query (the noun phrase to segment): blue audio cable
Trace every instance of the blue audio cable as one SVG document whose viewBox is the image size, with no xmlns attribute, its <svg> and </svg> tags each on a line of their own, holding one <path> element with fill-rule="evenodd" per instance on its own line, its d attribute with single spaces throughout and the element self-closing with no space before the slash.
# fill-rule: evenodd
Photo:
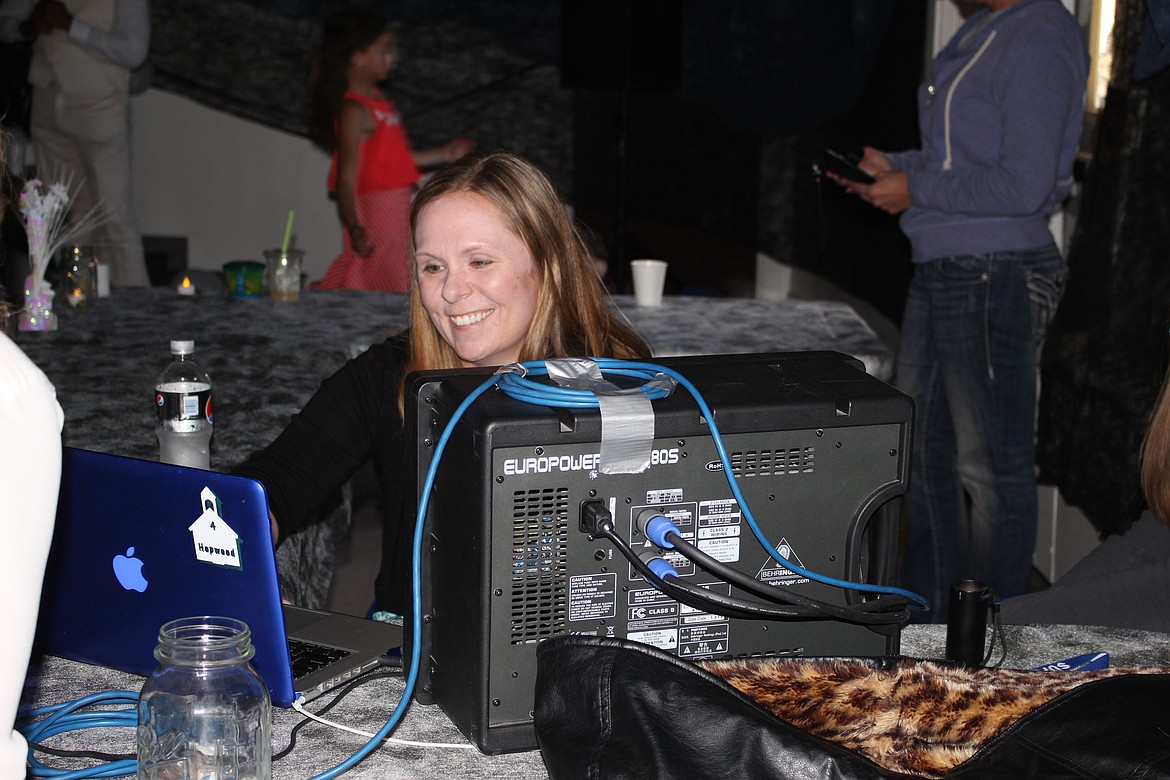
<svg viewBox="0 0 1170 780">
<path fill-rule="evenodd" d="M 422 638 L 421 633 L 422 616 L 421 593 L 421 554 L 424 536 L 425 521 L 434 482 L 443 453 L 455 427 L 471 404 L 501 380 L 502 374 L 496 374 L 472 391 L 457 407 L 436 443 L 434 453 L 421 490 L 412 543 L 412 595 L 411 656 L 403 694 L 386 723 L 371 739 L 349 758 L 330 769 L 315 776 L 310 780 L 330 780 L 351 768 L 364 758 L 394 731 L 404 714 L 412 697 L 417 680 L 421 657 Z"/>
<path fill-rule="evenodd" d="M 532 381 L 526 377 L 548 375 L 547 365 L 542 361 L 528 361 L 518 364 L 527 374 L 523 376 L 506 367 L 473 390 L 457 407 L 438 440 L 421 492 L 412 542 L 412 643 L 410 665 L 403 694 L 387 721 L 367 742 L 346 760 L 315 776 L 310 780 L 330 780 L 347 771 L 361 761 L 390 735 L 402 719 L 413 695 L 421 659 L 421 555 L 426 516 L 437 470 L 446 446 L 456 425 L 474 401 L 496 385 L 511 397 L 528 403 L 557 408 L 589 409 L 599 407 L 593 391 L 568 389 Z M 638 388 L 653 400 L 666 397 L 671 391 L 651 382 L 663 375 L 672 378 L 692 396 L 708 426 L 732 493 L 757 541 L 772 558 L 791 571 L 821 583 L 847 589 L 902 596 L 923 606 L 928 603 L 920 596 L 900 588 L 851 582 L 819 574 L 803 568 L 779 555 L 759 527 L 740 490 L 712 412 L 695 386 L 682 375 L 666 367 L 650 363 L 602 358 L 593 358 L 604 373 L 644 380 L 648 383 Z M 107 692 L 64 705 L 32 711 L 29 716 L 37 716 L 49 710 L 62 710 L 62 715 L 39 721 L 21 730 L 33 742 L 64 731 L 101 725 L 137 725 L 137 709 L 115 713 L 95 713 L 73 720 L 65 717 L 66 713 L 90 704 L 92 699 L 117 695 L 129 697 L 128 702 L 137 702 L 137 694 L 129 692 Z M 33 776 L 67 780 L 95 777 L 120 777 L 136 773 L 136 761 L 117 761 L 79 773 L 45 769 Z M 101 722 L 106 717 L 115 717 L 111 722 Z"/>
<path fill-rule="evenodd" d="M 33 743 L 40 743 L 53 736 L 78 729 L 103 727 L 123 727 L 136 728 L 138 693 L 114 690 L 94 694 L 69 702 L 37 708 L 21 713 L 19 730 L 30 743 L 28 757 L 30 777 L 60 780 L 81 780 L 85 778 L 113 778 L 137 774 L 137 761 L 133 759 L 120 759 L 84 769 L 68 770 L 51 768 L 36 757 Z M 92 706 L 124 707 L 116 710 L 79 711 Z"/>
<path fill-rule="evenodd" d="M 330 780 L 351 768 L 364 758 L 396 728 L 412 698 L 418 675 L 422 646 L 421 559 L 426 517 L 437 471 L 447 444 L 456 426 L 471 405 L 490 389 L 497 386 L 511 397 L 529 403 L 558 408 L 597 408 L 597 397 L 590 391 L 568 389 L 531 381 L 510 366 L 506 366 L 468 394 L 456 408 L 439 437 L 421 489 L 412 542 L 412 613 L 410 665 L 403 694 L 387 722 L 371 739 L 349 758 L 310 780 Z M 735 481 L 730 462 L 710 410 L 698 391 L 687 379 L 667 368 L 647 363 L 601 358 L 593 358 L 603 372 L 652 382 L 661 375 L 672 377 L 692 395 L 708 423 L 733 493 L 758 540 L 774 558 L 791 570 L 813 579 L 847 588 L 900 595 L 925 604 L 921 597 L 904 590 L 838 580 L 807 571 L 778 556 L 756 524 Z M 527 375 L 547 375 L 548 371 L 545 361 L 528 361 L 518 364 Z M 670 391 L 660 386 L 647 384 L 638 388 L 653 400 L 668 396 Z"/>
<path fill-rule="evenodd" d="M 650 363 L 603 358 L 593 358 L 604 373 L 643 379 L 650 382 L 660 374 L 672 378 L 689 393 L 698 406 L 702 417 L 706 420 L 732 494 L 739 505 L 746 521 L 754 536 L 770 557 L 792 572 L 820 583 L 843 589 L 900 596 L 909 600 L 911 609 L 924 609 L 930 606 L 925 598 L 902 588 L 853 582 L 820 574 L 804 568 L 780 555 L 760 528 L 740 489 L 713 413 L 696 387 L 682 375 L 667 367 Z M 592 391 L 570 390 L 534 381 L 515 373 L 507 373 L 498 380 L 501 389 L 512 397 L 532 403 L 561 408 L 595 408 L 598 404 Z M 531 361 L 519 364 L 532 376 L 547 375 L 548 371 L 544 361 Z M 667 392 L 656 387 L 642 387 L 643 391 L 653 399 L 665 396 Z"/>
<path fill-rule="evenodd" d="M 347 759 L 315 776 L 311 780 L 329 780 L 347 771 L 361 761 L 390 735 L 402 719 L 413 695 L 421 659 L 421 552 L 425 519 L 436 473 L 448 440 L 456 425 L 467 409 L 479 396 L 498 383 L 501 375 L 495 375 L 476 389 L 459 405 L 437 443 L 420 498 L 412 544 L 412 604 L 413 616 L 411 664 L 406 677 L 404 693 L 384 725 L 366 743 Z M 68 703 L 35 709 L 23 714 L 23 719 L 43 718 L 21 726 L 20 730 L 31 743 L 68 731 L 101 726 L 123 726 L 137 729 L 137 693 L 126 691 L 109 691 L 82 698 Z M 32 777 L 52 778 L 56 780 L 83 780 L 87 778 L 110 778 L 137 774 L 137 760 L 118 760 L 87 769 L 71 771 L 53 769 L 37 760 L 30 745 L 29 756 Z M 76 710 L 100 703 L 113 703 L 131 705 L 130 709 L 112 712 L 77 713 Z"/>
</svg>

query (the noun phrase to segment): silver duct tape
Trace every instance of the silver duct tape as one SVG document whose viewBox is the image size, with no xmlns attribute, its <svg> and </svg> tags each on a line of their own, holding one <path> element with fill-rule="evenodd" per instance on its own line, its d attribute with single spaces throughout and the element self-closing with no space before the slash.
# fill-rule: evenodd
<svg viewBox="0 0 1170 780">
<path fill-rule="evenodd" d="M 522 378 L 527 376 L 528 370 L 522 363 L 516 362 L 513 363 L 502 365 L 497 368 L 493 375 L 497 375 L 509 373 L 514 374 Z"/>
<path fill-rule="evenodd" d="M 600 451 L 600 471 L 604 474 L 634 474 L 643 472 L 649 467 L 654 437 L 654 415 L 650 399 L 643 392 L 634 390 L 632 394 L 597 394 L 602 421 L 602 436 Z"/>
<path fill-rule="evenodd" d="M 603 377 L 600 367 L 595 360 L 587 358 L 559 358 L 544 361 L 549 376 L 560 386 L 568 389 L 587 390 L 598 392 L 623 392 Z"/>
<path fill-rule="evenodd" d="M 596 361 L 586 358 L 564 358 L 545 361 L 549 376 L 560 386 L 571 389 L 592 391 L 597 397 L 602 420 L 602 432 L 600 452 L 600 471 L 605 474 L 634 474 L 644 472 L 649 466 L 654 437 L 654 415 L 651 401 L 639 388 L 620 389 L 604 378 Z"/>
</svg>

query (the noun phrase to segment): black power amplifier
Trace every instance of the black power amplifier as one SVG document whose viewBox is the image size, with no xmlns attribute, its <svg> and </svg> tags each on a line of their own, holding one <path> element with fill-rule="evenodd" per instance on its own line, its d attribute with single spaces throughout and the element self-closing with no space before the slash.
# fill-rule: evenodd
<svg viewBox="0 0 1170 780">
<path fill-rule="evenodd" d="M 459 419 L 440 458 L 430 502 L 422 562 L 423 648 L 416 700 L 440 705 L 467 737 L 487 754 L 537 748 L 532 721 L 537 644 L 548 638 L 572 633 L 616 637 L 647 643 L 688 660 L 751 656 L 884 656 L 899 650 L 899 625 L 868 627 L 833 619 L 758 620 L 731 618 L 681 604 L 653 588 L 608 541 L 581 530 L 582 504 L 601 502 L 612 514 L 618 531 L 638 552 L 652 546 L 634 521 L 647 507 L 671 519 L 688 541 L 719 561 L 768 584 L 833 604 L 858 604 L 864 595 L 794 573 L 773 559 L 748 528 L 700 408 L 684 388 L 653 402 L 654 430 L 649 469 L 637 474 L 606 474 L 599 466 L 603 418 L 599 410 L 564 410 L 517 401 L 496 387 L 476 399 Z M 865 371 L 859 361 L 833 351 L 688 357 L 657 360 L 694 384 L 712 412 L 743 497 L 768 542 L 789 562 L 817 575 L 878 585 L 893 584 L 900 501 L 907 481 L 912 401 Z M 407 427 L 414 423 L 420 489 L 437 440 L 459 405 L 490 376 L 474 369 L 412 374 L 407 385 Z M 727 596 L 732 588 L 672 552 L 664 553 L 685 580 Z"/>
</svg>

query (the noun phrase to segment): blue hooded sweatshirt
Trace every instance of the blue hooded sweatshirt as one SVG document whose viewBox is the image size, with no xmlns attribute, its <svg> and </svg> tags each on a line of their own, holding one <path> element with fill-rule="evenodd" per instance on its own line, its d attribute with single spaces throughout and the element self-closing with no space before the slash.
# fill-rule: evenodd
<svg viewBox="0 0 1170 780">
<path fill-rule="evenodd" d="M 1082 29 L 1059 0 L 1023 0 L 993 15 L 986 7 L 970 17 L 934 60 L 931 78 L 919 89 L 919 120 L 922 149 L 888 155 L 893 170 L 907 172 L 912 205 L 902 216 L 899 224 L 912 243 L 914 263 L 942 257 L 1033 249 L 1052 243 L 1047 216 L 1069 195 L 1084 113 L 1089 58 Z"/>
</svg>

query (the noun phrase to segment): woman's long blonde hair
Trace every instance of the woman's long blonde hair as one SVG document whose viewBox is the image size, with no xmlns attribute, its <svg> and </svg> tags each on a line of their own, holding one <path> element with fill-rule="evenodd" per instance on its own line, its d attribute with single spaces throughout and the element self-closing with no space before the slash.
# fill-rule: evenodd
<svg viewBox="0 0 1170 780">
<path fill-rule="evenodd" d="M 1170 524 L 1170 372 L 1164 380 L 1143 441 L 1141 452 L 1141 469 L 1140 473 L 1142 489 L 1152 513 L 1163 523 Z"/>
<path fill-rule="evenodd" d="M 633 359 L 650 357 L 646 343 L 615 317 L 606 304 L 604 288 L 593 260 L 553 186 L 534 164 L 513 152 L 497 151 L 468 155 L 436 172 L 421 188 L 412 205 L 410 220 L 412 236 L 416 233 L 419 217 L 431 203 L 451 193 L 473 193 L 492 203 L 504 217 L 510 230 L 523 242 L 533 258 L 539 279 L 537 307 L 518 359 L 522 361 L 569 356 L 595 356 Z M 433 325 L 420 300 L 416 275 L 411 267 L 411 352 L 403 377 L 411 371 L 459 367 L 458 356 Z"/>
</svg>

